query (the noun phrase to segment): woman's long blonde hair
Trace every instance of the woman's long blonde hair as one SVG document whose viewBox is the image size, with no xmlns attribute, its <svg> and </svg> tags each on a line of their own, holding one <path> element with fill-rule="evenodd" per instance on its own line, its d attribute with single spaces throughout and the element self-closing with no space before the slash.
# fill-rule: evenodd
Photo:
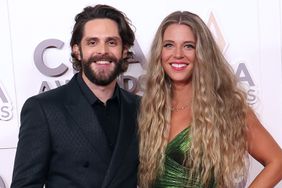
<svg viewBox="0 0 282 188">
<path fill-rule="evenodd" d="M 170 14 L 164 19 L 158 29 L 152 44 L 147 73 L 146 86 L 144 94 L 141 103 L 141 107 L 139 117 L 139 135 L 140 143 L 139 187 L 144 188 L 151 187 L 154 183 L 156 177 L 162 173 L 164 166 L 165 152 L 168 142 L 168 137 L 170 129 L 170 125 L 171 111 L 170 111 L 172 91 L 170 85 L 170 79 L 165 73 L 161 65 L 161 57 L 163 34 L 166 29 L 169 25 L 174 23 L 183 24 L 189 26 L 193 32 L 196 38 L 196 60 L 193 71 L 192 80 L 193 93 L 192 110 L 192 115 L 193 119 L 191 124 L 190 133 L 192 138 L 191 149 L 187 155 L 193 162 L 184 164 L 198 173 L 203 183 L 207 184 L 213 177 L 219 187 L 234 187 L 238 178 L 246 176 L 247 170 L 246 160 L 247 152 L 246 129 L 246 113 L 247 107 L 245 93 L 239 86 L 235 76 L 232 70 L 216 44 L 209 29 L 199 16 L 186 11 L 182 12 L 178 11 Z"/>
</svg>

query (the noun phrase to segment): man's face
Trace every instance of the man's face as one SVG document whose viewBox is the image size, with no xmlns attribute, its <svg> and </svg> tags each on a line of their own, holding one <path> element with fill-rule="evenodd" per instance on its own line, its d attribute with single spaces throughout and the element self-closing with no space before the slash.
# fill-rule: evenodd
<svg viewBox="0 0 282 188">
<path fill-rule="evenodd" d="M 75 45 L 72 49 L 78 52 L 78 58 L 82 63 L 82 72 L 83 76 L 94 84 L 102 86 L 108 85 L 114 81 L 121 71 L 121 61 L 126 54 L 126 49 L 123 49 L 122 39 L 119 34 L 118 29 L 117 23 L 112 20 L 108 19 L 95 19 L 87 22 L 84 27 L 83 37 L 79 46 Z"/>
</svg>

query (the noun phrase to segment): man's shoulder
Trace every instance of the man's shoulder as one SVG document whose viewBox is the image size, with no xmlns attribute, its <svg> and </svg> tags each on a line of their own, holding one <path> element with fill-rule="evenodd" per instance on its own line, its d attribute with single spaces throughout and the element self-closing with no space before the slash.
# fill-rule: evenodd
<svg viewBox="0 0 282 188">
<path fill-rule="evenodd" d="M 140 96 L 134 93 L 128 91 L 124 89 L 120 88 L 121 94 L 125 97 L 132 100 L 139 102 L 141 98 Z"/>
<path fill-rule="evenodd" d="M 75 92 L 76 88 L 74 87 L 74 83 L 73 78 L 71 81 L 64 85 L 58 87 L 54 89 L 49 90 L 39 94 L 33 96 L 28 98 L 28 100 L 32 100 L 47 101 L 51 102 L 52 101 L 63 101 L 66 97 Z M 71 92 L 72 90 L 73 92 Z"/>
<path fill-rule="evenodd" d="M 39 94 L 32 96 L 34 98 L 41 99 L 56 98 L 63 96 L 66 92 L 68 85 L 68 84 L 64 85 L 58 87 L 54 89 L 49 90 Z"/>
</svg>

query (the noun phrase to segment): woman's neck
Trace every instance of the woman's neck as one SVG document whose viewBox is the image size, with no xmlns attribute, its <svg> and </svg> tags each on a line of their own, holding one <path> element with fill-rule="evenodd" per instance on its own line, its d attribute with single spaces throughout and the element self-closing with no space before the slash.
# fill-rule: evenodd
<svg viewBox="0 0 282 188">
<path fill-rule="evenodd" d="M 185 84 L 187 85 L 181 84 L 174 84 L 172 87 L 172 106 L 175 106 L 186 105 L 187 103 L 192 101 L 192 85 L 190 84 Z"/>
</svg>

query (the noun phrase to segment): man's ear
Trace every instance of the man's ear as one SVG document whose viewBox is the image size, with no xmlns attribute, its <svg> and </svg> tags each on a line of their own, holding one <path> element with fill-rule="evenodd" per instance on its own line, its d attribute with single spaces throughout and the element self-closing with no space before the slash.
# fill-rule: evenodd
<svg viewBox="0 0 282 188">
<path fill-rule="evenodd" d="M 128 51 L 128 47 L 126 46 L 124 46 L 123 50 L 123 54 L 122 55 L 123 59 L 127 57 Z"/>
<path fill-rule="evenodd" d="M 81 55 L 79 47 L 76 43 L 74 46 L 73 44 L 72 51 L 73 53 L 78 60 L 81 61 Z"/>
</svg>

